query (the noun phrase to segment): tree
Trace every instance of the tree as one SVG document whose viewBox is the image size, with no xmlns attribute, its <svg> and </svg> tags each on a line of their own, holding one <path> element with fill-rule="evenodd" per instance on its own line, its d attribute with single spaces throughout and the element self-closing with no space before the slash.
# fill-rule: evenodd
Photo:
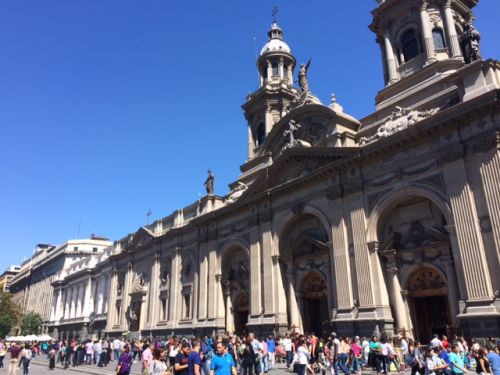
<svg viewBox="0 0 500 375">
<path fill-rule="evenodd" d="M 30 311 L 23 318 L 21 324 L 21 335 L 37 335 L 41 333 L 42 326 L 43 322 L 43 318 L 37 313 Z"/>
<path fill-rule="evenodd" d="M 0 337 L 4 338 L 4 337 L 8 335 L 14 326 L 19 323 L 21 315 L 20 307 L 12 300 L 12 295 L 4 292 L 0 292 Z"/>
</svg>

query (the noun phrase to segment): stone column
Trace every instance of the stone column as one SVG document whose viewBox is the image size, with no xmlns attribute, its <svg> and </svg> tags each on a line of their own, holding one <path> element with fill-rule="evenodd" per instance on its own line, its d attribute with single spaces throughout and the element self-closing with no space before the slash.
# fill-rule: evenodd
<svg viewBox="0 0 500 375">
<path fill-rule="evenodd" d="M 67 286 L 65 289 L 65 305 L 63 319 L 68 319 L 70 316 L 71 310 L 70 312 L 71 306 L 71 291 Z"/>
<path fill-rule="evenodd" d="M 77 295 L 78 291 L 76 287 L 74 285 L 72 288 L 71 299 L 70 318 L 74 318 L 76 315 L 77 299 Z"/>
<path fill-rule="evenodd" d="M 63 300 L 62 302 L 63 296 L 63 292 L 62 288 L 59 288 L 57 292 L 56 306 L 55 315 L 55 319 L 56 321 L 60 321 L 63 317 L 63 305 L 62 307 Z"/>
<path fill-rule="evenodd" d="M 112 275 L 110 283 L 108 290 L 110 291 L 108 307 L 107 316 L 107 329 L 109 332 L 116 323 L 117 325 L 115 312 L 116 308 L 118 278 L 118 273 L 116 269 L 114 269 Z"/>
<path fill-rule="evenodd" d="M 215 311 L 215 315 L 217 326 L 225 324 L 225 320 L 224 317 L 225 313 L 223 297 L 222 280 L 222 274 L 215 274 L 215 293 L 214 297 L 215 299 L 214 303 Z"/>
<path fill-rule="evenodd" d="M 85 284 L 82 284 L 79 289 L 78 300 L 78 306 L 79 306 L 77 310 L 77 317 L 82 317 L 84 313 L 84 312 L 85 304 L 86 306 L 88 300 L 84 297 L 86 297 L 86 289 L 87 289 Z"/>
<path fill-rule="evenodd" d="M 480 177 L 484 194 L 487 212 L 484 212 L 480 220 L 481 230 L 486 234 L 490 234 L 493 240 L 491 245 L 486 247 L 488 264 L 490 264 L 490 269 L 493 284 L 496 290 L 500 284 L 500 273 L 493 271 L 496 265 L 500 264 L 500 182 L 500 131 L 490 135 L 486 138 L 482 138 L 479 142 L 475 144 L 473 150 L 476 154 L 477 161 L 479 165 Z"/>
<path fill-rule="evenodd" d="M 272 66 L 270 62 L 270 61 L 265 62 L 267 63 L 267 80 L 268 82 L 271 81 L 272 75 Z"/>
<path fill-rule="evenodd" d="M 488 268 L 486 262 L 485 251 L 480 235 L 479 222 L 473 194 L 470 188 L 463 159 L 460 156 L 461 146 L 454 146 L 452 150 L 445 150 L 442 157 L 442 162 L 447 163 L 443 167 L 443 175 L 453 214 L 454 226 L 450 224 L 447 228 L 450 233 L 450 238 L 452 242 L 452 251 L 456 265 L 460 264 L 463 271 L 461 279 L 464 281 L 467 300 L 474 301 L 492 301 L 493 295 Z"/>
<path fill-rule="evenodd" d="M 450 51 L 451 57 L 456 58 L 462 58 L 460 47 L 453 17 L 453 13 L 451 7 L 451 0 L 446 0 L 443 6 L 444 8 L 444 19 L 446 26 L 448 37 L 450 44 Z"/>
<path fill-rule="evenodd" d="M 285 78 L 284 65 L 283 58 L 280 58 L 279 65 L 279 74 L 281 79 L 283 80 Z"/>
<path fill-rule="evenodd" d="M 230 333 L 231 335 L 234 331 L 234 318 L 232 302 L 231 295 L 231 286 L 229 280 L 224 280 L 222 287 L 223 287 L 223 290 L 225 302 L 225 321 L 226 331 Z"/>
<path fill-rule="evenodd" d="M 272 246 L 272 239 L 271 222 L 270 220 L 261 224 L 262 242 L 262 247 L 263 277 L 262 286 L 264 297 L 264 314 L 269 315 L 275 313 L 275 298 L 273 285 L 275 281 L 273 275 Z"/>
<path fill-rule="evenodd" d="M 260 316 L 262 312 L 261 295 L 262 291 L 261 276 L 261 257 L 259 237 L 259 232 L 257 226 L 252 226 L 250 229 L 250 285 L 250 316 L 255 317 Z"/>
<path fill-rule="evenodd" d="M 394 54 L 393 47 L 391 41 L 389 31 L 384 36 L 385 49 L 386 59 L 386 64 L 388 71 L 388 80 L 389 80 L 388 84 L 390 85 L 395 83 L 399 80 L 396 65 L 396 60 Z"/>
<path fill-rule="evenodd" d="M 373 278 L 374 276 L 370 264 L 370 256 L 366 240 L 366 235 L 365 214 L 362 206 L 363 198 L 360 194 L 356 194 L 356 197 L 353 197 L 353 203 L 350 210 L 353 241 L 356 268 L 356 272 L 358 289 L 360 308 L 367 307 L 374 307 L 375 305 L 373 289 L 375 286 Z"/>
<path fill-rule="evenodd" d="M 451 317 L 451 325 L 455 326 L 457 322 L 457 315 L 459 314 L 458 307 L 459 296 L 458 295 L 458 290 L 456 282 L 456 272 L 453 263 L 453 258 L 449 255 L 442 255 L 441 260 L 445 266 L 448 290 L 447 296 Z"/>
<path fill-rule="evenodd" d="M 82 316 L 87 317 L 88 317 L 93 309 L 92 285 L 92 278 L 90 277 L 89 276 L 84 290 L 84 295 L 82 305 Z"/>
<path fill-rule="evenodd" d="M 155 255 L 154 262 L 152 267 L 152 271 L 149 291 L 150 295 L 148 312 L 149 312 L 147 321 L 149 322 L 151 326 L 154 326 L 158 320 L 158 316 L 159 290 L 159 284 L 161 276 L 160 274 L 161 260 L 161 254 L 159 248 Z"/>
<path fill-rule="evenodd" d="M 283 279 L 286 275 L 282 274 L 281 270 L 280 261 L 280 255 L 273 255 L 272 258 L 273 268 L 274 282 L 273 287 L 275 299 L 275 310 L 276 322 L 279 326 L 283 327 L 288 325 L 286 295 L 286 291 L 284 288 L 285 282 L 284 284 Z"/>
<path fill-rule="evenodd" d="M 389 250 L 383 253 L 387 260 L 386 269 L 387 280 L 392 303 L 396 320 L 396 327 L 398 332 L 405 330 L 410 328 L 408 322 L 406 311 L 403 299 L 401 292 L 402 291 L 398 276 L 398 270 L 396 262 L 396 250 Z"/>
<path fill-rule="evenodd" d="M 332 242 L 330 252 L 330 257 L 332 265 L 331 270 L 331 275 L 332 279 L 335 283 L 335 291 L 337 306 L 337 310 L 352 310 L 353 304 L 353 296 L 351 270 L 350 263 L 346 229 L 342 208 L 343 204 L 340 198 L 330 202 L 330 213 L 332 225 Z M 333 310 L 336 306 L 331 306 Z"/>
<path fill-rule="evenodd" d="M 104 309 L 104 295 L 105 279 L 101 277 L 97 282 L 98 282 L 97 304 L 96 313 L 98 314 L 102 314 Z"/>
<path fill-rule="evenodd" d="M 128 323 L 128 319 L 125 319 L 126 314 L 128 308 L 131 304 L 130 292 L 131 290 L 133 278 L 133 263 L 132 259 L 129 259 L 127 270 L 125 277 L 124 287 L 123 289 L 121 303 L 120 316 L 118 320 L 121 324 L 121 329 L 125 331 L 129 329 Z"/>
<path fill-rule="evenodd" d="M 424 40 L 424 46 L 426 58 L 426 64 L 429 64 L 436 60 L 435 55 L 435 48 L 431 30 L 430 27 L 430 22 L 428 12 L 427 13 L 428 2 L 427 0 L 423 0 L 420 7 L 420 17 L 422 32 Z"/>
<path fill-rule="evenodd" d="M 293 330 L 295 327 L 295 330 L 299 330 L 301 325 L 300 318 L 300 313 L 298 304 L 297 299 L 295 287 L 295 272 L 294 268 L 293 261 L 290 261 L 287 265 L 287 273 L 288 295 L 288 301 L 289 305 L 288 307 L 290 314 L 289 330 Z"/>
<path fill-rule="evenodd" d="M 289 84 L 293 84 L 293 78 L 292 65 L 290 65 L 292 64 L 288 65 L 288 70 L 287 72 L 288 76 Z"/>
<path fill-rule="evenodd" d="M 208 263 L 206 242 L 200 248 L 199 262 L 200 266 L 199 289 L 198 317 L 198 321 L 206 320 L 207 316 L 208 292 L 208 281 L 210 273 L 208 269 Z"/>
<path fill-rule="evenodd" d="M 180 273 L 181 257 L 182 248 L 178 245 L 175 252 L 175 256 L 172 258 L 171 271 L 171 278 L 170 301 L 169 305 L 170 309 L 170 320 L 176 324 L 180 318 L 178 312 L 179 300 L 179 296 L 181 296 Z"/>
</svg>

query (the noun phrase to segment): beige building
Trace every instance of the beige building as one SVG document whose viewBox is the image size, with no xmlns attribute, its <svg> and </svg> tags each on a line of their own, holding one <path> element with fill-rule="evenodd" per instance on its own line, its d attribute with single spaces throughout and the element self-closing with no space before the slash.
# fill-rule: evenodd
<svg viewBox="0 0 500 375">
<path fill-rule="evenodd" d="M 309 90 L 306 65 L 299 68 L 299 89 L 293 86 L 297 63 L 276 22 L 269 31 L 269 38 L 257 61 L 262 86 L 248 97 L 243 109 L 248 125 L 248 159 L 241 167 L 242 173 L 225 197 L 208 194 L 195 203 L 116 242 L 111 255 L 91 272 L 98 276 L 98 267 L 111 272 L 106 333 L 114 337 L 128 331 L 143 335 L 200 334 L 253 331 L 260 333 L 294 330 L 368 335 L 377 332 L 405 332 L 426 342 L 433 333 L 462 333 L 470 337 L 500 336 L 500 106 L 500 62 L 480 58 L 479 35 L 472 25 L 472 10 L 478 0 L 379 0 L 371 26 L 381 47 L 386 85 L 376 96 L 376 112 L 360 120 L 346 114 L 334 98 L 326 106 Z M 54 307 L 58 312 L 66 303 Z"/>
<path fill-rule="evenodd" d="M 52 286 L 54 290 L 48 326 L 48 332 L 52 337 L 71 338 L 75 337 L 83 339 L 102 336 L 102 333 L 106 326 L 111 276 L 111 271 L 109 265 L 106 269 L 107 260 L 113 252 L 113 247 L 112 246 L 92 254 L 70 265 L 56 274 Z"/>
<path fill-rule="evenodd" d="M 50 320 L 51 314 L 52 301 L 54 293 L 54 289 L 52 283 L 61 271 L 68 268 L 72 264 L 96 254 L 101 253 L 105 248 L 109 247 L 112 243 L 103 238 L 93 237 L 91 239 L 75 240 L 71 240 L 59 246 L 45 245 L 37 245 L 37 246 L 31 258 L 22 263 L 20 272 L 13 278 L 10 289 L 13 296 L 14 301 L 18 303 L 24 312 L 34 312 L 40 314 L 44 321 L 45 328 Z"/>
<path fill-rule="evenodd" d="M 21 267 L 19 266 L 11 266 L 6 269 L 2 275 L 0 275 L 0 291 L 8 293 L 10 290 L 10 286 L 11 282 L 15 275 L 17 275 L 20 271 Z"/>
</svg>

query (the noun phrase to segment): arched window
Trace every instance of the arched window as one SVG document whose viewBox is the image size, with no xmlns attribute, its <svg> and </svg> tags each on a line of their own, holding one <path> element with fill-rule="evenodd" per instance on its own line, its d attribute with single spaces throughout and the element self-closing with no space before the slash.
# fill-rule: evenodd
<svg viewBox="0 0 500 375">
<path fill-rule="evenodd" d="M 266 136 L 264 123 L 260 123 L 257 128 L 257 137 L 256 135 L 257 146 L 259 146 L 263 144 Z"/>
<path fill-rule="evenodd" d="M 278 64 L 276 63 L 272 63 L 272 76 L 275 77 L 279 76 Z"/>
<path fill-rule="evenodd" d="M 407 62 L 414 58 L 418 55 L 418 43 L 415 30 L 412 29 L 405 32 L 402 37 L 401 41 L 403 52 L 405 62 Z"/>
<path fill-rule="evenodd" d="M 444 31 L 440 28 L 437 27 L 432 30 L 432 32 L 434 44 L 436 50 L 440 50 L 445 48 L 445 41 L 443 32 Z"/>
</svg>

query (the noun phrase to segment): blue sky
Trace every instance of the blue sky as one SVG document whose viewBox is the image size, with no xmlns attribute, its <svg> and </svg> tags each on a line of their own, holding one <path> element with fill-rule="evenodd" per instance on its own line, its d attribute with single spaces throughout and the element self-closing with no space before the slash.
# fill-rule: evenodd
<svg viewBox="0 0 500 375">
<path fill-rule="evenodd" d="M 247 130 L 241 107 L 247 94 L 257 88 L 255 53 L 266 42 L 273 4 L 279 7 L 279 23 L 299 63 L 312 59 L 309 77 L 311 89 L 326 104 L 333 92 L 347 113 L 360 118 L 373 111 L 376 92 L 383 87 L 380 53 L 373 34 L 368 29 L 375 0 L 328 1 L 264 0 L 247 1 L 81 0 L 3 0 L 0 4 L 0 171 L 1 178 L 0 199 L 0 269 L 19 263 L 39 243 L 58 244 L 77 237 L 88 237 L 92 233 L 118 239 L 147 223 L 146 213 L 151 208 L 153 221 L 195 201 L 202 192 L 207 168 L 214 170 L 216 194 L 228 193 L 227 185 L 236 179 L 247 154 Z M 483 57 L 500 58 L 500 0 L 482 0 L 476 10 L 476 26 L 482 35 L 481 46 Z"/>
</svg>

